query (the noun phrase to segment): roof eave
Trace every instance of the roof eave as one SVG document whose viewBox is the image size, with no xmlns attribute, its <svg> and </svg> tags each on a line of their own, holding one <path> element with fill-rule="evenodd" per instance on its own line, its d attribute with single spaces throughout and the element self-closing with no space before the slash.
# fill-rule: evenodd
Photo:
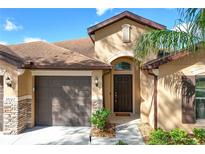
<svg viewBox="0 0 205 154">
<path fill-rule="evenodd" d="M 23 67 L 26 69 L 39 69 L 54 70 L 109 70 L 113 68 L 110 66 L 95 66 L 89 67 L 91 66 L 83 67 L 68 67 L 70 66 L 64 67 L 53 66 L 37 65 L 33 65 L 31 66 L 27 65 Z"/>
<path fill-rule="evenodd" d="M 95 32 L 96 31 L 110 25 L 111 24 L 112 24 L 124 18 L 127 18 L 142 24 L 146 25 L 155 29 L 166 29 L 166 26 L 160 24 L 150 20 L 137 15 L 131 12 L 127 11 L 123 12 L 106 20 L 99 23 L 95 25 L 88 28 L 87 30 L 89 35 L 93 35 Z"/>
<path fill-rule="evenodd" d="M 0 60 L 2 60 L 8 63 L 17 67 L 17 68 L 21 68 L 24 64 L 23 60 L 20 58 L 9 54 L 1 51 L 0 54 Z"/>
<path fill-rule="evenodd" d="M 145 70 L 158 69 L 160 65 L 162 65 L 170 62 L 173 61 L 177 60 L 184 57 L 185 56 L 189 54 L 189 52 L 184 51 L 180 51 L 182 52 L 179 52 L 175 54 L 167 56 L 166 57 L 153 60 L 153 62 L 150 62 L 150 61 L 144 64 L 141 68 L 141 69 Z"/>
</svg>

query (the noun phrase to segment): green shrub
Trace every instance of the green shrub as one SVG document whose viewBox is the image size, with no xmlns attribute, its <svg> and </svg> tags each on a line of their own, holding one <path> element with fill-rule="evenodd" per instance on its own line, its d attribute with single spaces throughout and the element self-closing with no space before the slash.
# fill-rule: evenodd
<svg viewBox="0 0 205 154">
<path fill-rule="evenodd" d="M 184 139 L 187 137 L 187 133 L 183 130 L 179 128 L 178 128 L 171 130 L 170 133 L 171 140 L 173 144 L 183 144 L 184 143 Z"/>
<path fill-rule="evenodd" d="M 169 137 L 170 139 L 169 135 L 170 134 L 166 132 L 159 128 L 160 129 L 157 129 L 151 132 L 149 138 L 148 144 L 153 145 L 167 145 L 169 142 Z"/>
<path fill-rule="evenodd" d="M 120 140 L 115 144 L 118 145 L 129 145 L 127 143 L 121 140 Z"/>
<path fill-rule="evenodd" d="M 197 143 L 194 139 L 188 136 L 185 138 L 184 137 L 183 145 L 196 145 Z"/>
<path fill-rule="evenodd" d="M 189 136 L 188 136 L 187 132 L 186 132 L 183 130 L 179 128 L 178 128 L 171 130 L 169 134 L 170 134 L 171 140 L 171 144 L 178 145 L 191 145 L 196 144 L 196 141 Z"/>
<path fill-rule="evenodd" d="M 205 142 L 205 129 L 199 128 L 194 128 L 193 131 L 195 137 L 198 141 L 200 144 L 204 144 Z"/>
<path fill-rule="evenodd" d="M 93 125 L 99 129 L 104 130 L 108 120 L 108 118 L 111 112 L 108 110 L 104 108 L 98 110 L 94 113 L 93 113 L 90 119 L 90 121 Z"/>
</svg>

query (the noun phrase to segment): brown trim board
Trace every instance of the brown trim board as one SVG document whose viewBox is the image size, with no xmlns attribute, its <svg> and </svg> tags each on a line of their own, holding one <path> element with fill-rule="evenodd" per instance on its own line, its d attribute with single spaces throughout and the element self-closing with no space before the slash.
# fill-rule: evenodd
<svg viewBox="0 0 205 154">
<path fill-rule="evenodd" d="M 148 72 L 148 74 L 154 77 L 154 129 L 157 129 L 158 127 L 158 104 L 157 100 L 158 98 L 157 99 L 158 91 L 158 86 L 157 88 L 158 80 L 158 76 L 157 76 L 154 74 L 150 72 Z"/>
</svg>

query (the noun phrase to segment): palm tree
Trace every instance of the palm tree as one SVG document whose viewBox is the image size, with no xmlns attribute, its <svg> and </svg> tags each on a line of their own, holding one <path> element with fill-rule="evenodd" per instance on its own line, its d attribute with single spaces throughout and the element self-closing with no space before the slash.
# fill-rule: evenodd
<svg viewBox="0 0 205 154">
<path fill-rule="evenodd" d="M 173 53 L 178 52 L 183 50 L 187 50 L 191 52 L 196 51 L 198 43 L 199 44 L 204 44 L 201 46 L 205 47 L 205 9 L 202 9 L 191 8 L 187 9 L 178 9 L 178 12 L 180 16 L 180 19 L 176 20 L 176 24 L 175 29 L 171 30 L 166 29 L 164 30 L 155 30 L 142 34 L 136 43 L 135 48 L 134 46 L 135 56 L 138 61 L 143 61 L 144 58 L 151 53 L 155 53 L 156 54 L 160 51 L 162 51 L 168 53 Z"/>
</svg>

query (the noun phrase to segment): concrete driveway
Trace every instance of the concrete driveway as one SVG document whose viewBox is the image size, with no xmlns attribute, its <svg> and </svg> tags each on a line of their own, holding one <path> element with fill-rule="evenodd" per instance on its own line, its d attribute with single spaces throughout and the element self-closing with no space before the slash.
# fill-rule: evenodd
<svg viewBox="0 0 205 154">
<path fill-rule="evenodd" d="M 11 145 L 59 145 L 85 145 L 89 144 L 89 139 L 90 127 L 68 127 L 58 126 L 55 126 L 51 127 L 37 127 L 30 129 L 23 133 L 18 135 L 6 135 L 0 134 L 0 144 Z"/>
<path fill-rule="evenodd" d="M 110 121 L 116 124 L 116 137 L 114 138 L 102 138 L 92 137 L 92 142 L 90 143 L 89 134 L 90 136 L 90 127 L 65 127 L 61 126 L 43 127 L 35 127 L 31 129 L 29 129 L 23 133 L 18 135 L 6 135 L 0 134 L 0 146 L 1 144 L 10 145 L 86 145 L 90 144 L 94 145 L 111 145 L 116 144 L 119 140 L 123 140 L 124 141 L 130 145 L 143 145 L 144 143 L 143 138 L 138 128 L 139 122 L 140 124 L 140 119 L 125 117 L 117 118 L 119 117 L 112 117 L 114 118 Z"/>
</svg>

